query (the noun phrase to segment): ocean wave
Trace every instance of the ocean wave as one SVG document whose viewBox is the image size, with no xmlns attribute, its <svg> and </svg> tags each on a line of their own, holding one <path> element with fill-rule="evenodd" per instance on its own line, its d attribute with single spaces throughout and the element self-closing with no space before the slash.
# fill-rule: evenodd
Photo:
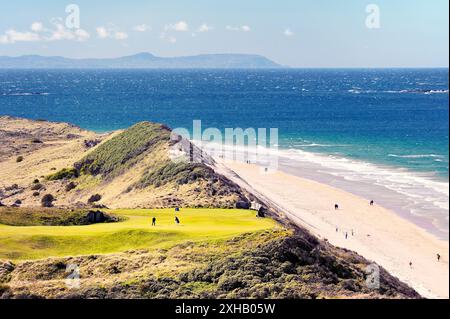
<svg viewBox="0 0 450 319">
<path fill-rule="evenodd" d="M 433 94 L 448 94 L 449 92 L 449 90 L 448 89 L 444 90 L 440 89 L 435 90 L 433 89 L 406 89 L 402 90 L 392 90 L 382 91 L 383 93 L 402 94 L 426 94 L 426 95 Z"/>
<path fill-rule="evenodd" d="M 450 90 L 446 89 L 414 89 L 392 90 L 387 90 L 379 91 L 373 90 L 351 89 L 347 91 L 348 93 L 357 94 L 367 94 L 378 93 L 399 94 L 423 94 L 427 95 L 436 94 L 448 94 Z"/>
<path fill-rule="evenodd" d="M 347 145 L 341 145 L 323 144 L 315 143 L 312 143 L 308 144 L 297 144 L 293 146 L 296 147 L 343 147 Z"/>
<path fill-rule="evenodd" d="M 316 164 L 318 169 L 322 170 L 326 169 L 330 173 L 336 174 L 345 179 L 350 177 L 386 185 L 399 190 L 410 189 L 412 198 L 415 191 L 419 188 L 427 189 L 445 197 L 444 199 L 448 206 L 449 187 L 449 183 L 435 179 L 434 173 L 430 172 L 415 172 L 411 171 L 406 168 L 380 165 L 331 154 L 322 154 L 306 151 L 296 148 L 285 149 L 271 148 L 260 146 L 249 148 L 245 146 L 231 145 L 227 145 L 223 146 L 209 141 L 201 146 L 205 149 L 211 148 L 216 151 L 220 150 L 226 153 L 231 151 L 239 154 L 244 153 L 249 156 L 257 157 L 261 155 L 268 157 L 286 158 L 295 161 Z M 440 158 L 444 156 L 435 154 L 424 154 L 402 155 L 390 154 L 396 156 L 423 157 Z M 421 197 L 420 192 L 417 196 Z"/>
<path fill-rule="evenodd" d="M 5 96 L 29 96 L 44 95 L 48 95 L 51 93 L 43 92 L 20 92 L 16 93 L 4 93 L 0 94 L 0 95 Z"/>
<path fill-rule="evenodd" d="M 389 157 L 404 158 L 444 158 L 444 156 L 443 155 L 431 154 L 418 154 L 406 155 L 388 154 Z"/>
<path fill-rule="evenodd" d="M 427 94 L 448 94 L 449 92 L 448 88 L 447 90 L 430 90 L 426 92 L 423 93 Z"/>
</svg>

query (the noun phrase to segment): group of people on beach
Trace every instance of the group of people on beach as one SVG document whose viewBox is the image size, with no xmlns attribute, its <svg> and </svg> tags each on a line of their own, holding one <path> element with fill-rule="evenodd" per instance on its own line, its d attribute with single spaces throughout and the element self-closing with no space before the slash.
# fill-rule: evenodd
<svg viewBox="0 0 450 319">
<path fill-rule="evenodd" d="M 334 210 L 339 210 L 339 206 L 340 208 L 339 204 L 336 203 L 334 207 L 336 209 Z M 369 204 L 370 206 L 374 206 L 374 200 L 371 200 Z"/>
<path fill-rule="evenodd" d="M 439 262 L 440 262 L 442 257 L 439 253 L 436 254 L 437 260 Z M 336 203 L 334 207 L 336 209 L 334 210 L 339 210 L 339 204 Z M 374 206 L 374 200 L 371 200 L 369 203 L 370 206 Z M 348 239 L 348 232 L 345 232 L 345 239 Z M 410 268 L 412 268 L 413 264 L 411 260 L 409 263 Z M 354 231 L 352 228 L 351 233 L 351 235 L 354 236 Z M 339 232 L 339 228 L 337 227 L 336 226 L 336 230 L 337 234 Z"/>
</svg>

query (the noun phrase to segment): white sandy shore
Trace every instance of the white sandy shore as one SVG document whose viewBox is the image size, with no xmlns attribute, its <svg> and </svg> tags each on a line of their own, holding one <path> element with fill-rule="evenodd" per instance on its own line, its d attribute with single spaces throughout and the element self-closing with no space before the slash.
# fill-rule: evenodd
<svg viewBox="0 0 450 319">
<path fill-rule="evenodd" d="M 411 286 L 423 296 L 429 298 L 449 298 L 449 245 L 447 241 L 440 240 L 412 223 L 403 219 L 393 212 L 376 205 L 371 207 L 367 200 L 341 190 L 313 181 L 286 174 L 282 172 L 266 173 L 259 166 L 217 159 L 219 171 L 239 184 L 269 201 L 277 207 L 294 222 L 306 228 L 319 237 L 327 240 L 334 245 L 355 251 L 368 259 L 376 262 L 381 265 L 392 274 Z M 335 212 L 334 207 L 335 202 L 340 205 L 340 209 Z M 442 256 L 441 262 L 437 261 L 437 252 Z M 412 261 L 412 268 L 408 265 Z"/>
</svg>

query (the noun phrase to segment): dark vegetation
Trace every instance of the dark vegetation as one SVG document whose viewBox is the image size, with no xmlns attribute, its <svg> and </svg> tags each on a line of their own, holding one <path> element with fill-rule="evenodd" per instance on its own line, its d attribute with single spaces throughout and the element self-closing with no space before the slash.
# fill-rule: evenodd
<svg viewBox="0 0 450 319">
<path fill-rule="evenodd" d="M 42 207 L 49 208 L 53 206 L 53 202 L 56 200 L 53 195 L 49 194 L 47 194 L 42 197 L 41 202 Z"/>
<path fill-rule="evenodd" d="M 98 202 L 102 199 L 102 196 L 98 194 L 94 194 L 96 195 L 92 195 L 88 200 L 88 204 L 90 204 Z"/>
<path fill-rule="evenodd" d="M 84 140 L 84 146 L 87 148 L 92 148 L 96 146 L 102 142 L 99 140 Z"/>
<path fill-rule="evenodd" d="M 19 163 L 23 161 L 24 160 L 23 156 L 19 156 L 16 158 L 16 162 Z"/>
<path fill-rule="evenodd" d="M 9 192 L 12 191 L 18 190 L 19 188 L 18 184 L 13 184 L 13 185 L 6 187 L 5 186 L 5 191 Z"/>
<path fill-rule="evenodd" d="M 151 171 L 144 175 L 136 186 L 139 188 L 144 188 L 150 186 L 160 187 L 161 186 L 173 182 L 179 185 L 188 184 L 200 180 L 207 180 L 215 177 L 216 175 L 212 169 L 203 164 L 195 164 L 183 162 L 176 163 L 168 160 L 159 165 L 155 170 Z"/>
<path fill-rule="evenodd" d="M 117 217 L 101 212 L 82 209 L 74 209 L 44 208 L 22 208 L 0 207 L 0 224 L 12 226 L 64 226 L 87 225 L 97 222 L 112 222 L 120 220 Z M 92 219 L 92 215 L 97 216 L 101 215 L 103 218 Z"/>
<path fill-rule="evenodd" d="M 31 141 L 31 143 L 36 144 L 43 144 L 43 141 L 37 138 L 33 138 Z"/>
<path fill-rule="evenodd" d="M 47 177 L 46 179 L 50 181 L 54 181 L 58 180 L 69 179 L 78 177 L 79 175 L 78 171 L 74 168 L 65 168 L 55 173 L 48 176 Z"/>
<path fill-rule="evenodd" d="M 65 187 L 66 192 L 68 192 L 76 188 L 77 186 L 77 184 L 73 182 L 69 182 L 71 183 L 68 183 Z"/>
<path fill-rule="evenodd" d="M 34 184 L 31 186 L 31 190 L 36 191 L 42 190 L 41 189 L 45 186 L 41 185 L 43 184 L 38 183 Z"/>
<path fill-rule="evenodd" d="M 0 274 L 5 278 L 15 278 L 14 288 L 4 289 L 2 298 L 170 298 L 174 299 L 193 298 L 303 298 L 309 299 L 328 298 L 420 298 L 415 291 L 381 269 L 380 280 L 380 289 L 375 290 L 369 289 L 365 283 L 366 277 L 365 268 L 370 262 L 352 252 L 335 248 L 327 244 L 323 244 L 307 234 L 290 235 L 285 232 L 267 232 L 242 235 L 231 240 L 205 244 L 185 243 L 167 250 L 152 252 L 139 250 L 113 255 L 60 258 L 21 263 L 17 265 L 0 265 Z M 82 281 L 79 289 L 71 290 L 65 285 L 66 267 L 70 262 L 79 265 Z M 8 280 L 4 280 L 5 285 L 9 284 Z M 177 265 L 185 267 L 173 267 Z"/>
</svg>

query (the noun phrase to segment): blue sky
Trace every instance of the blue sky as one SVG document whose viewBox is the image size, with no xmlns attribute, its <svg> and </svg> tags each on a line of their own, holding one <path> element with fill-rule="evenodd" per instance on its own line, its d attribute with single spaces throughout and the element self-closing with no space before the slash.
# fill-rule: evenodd
<svg viewBox="0 0 450 319">
<path fill-rule="evenodd" d="M 174 56 L 210 53 L 244 53 L 261 54 L 281 64 L 297 67 L 448 67 L 449 41 L 448 0 L 344 0 L 340 1 L 332 0 L 230 0 L 224 1 L 202 0 L 131 0 L 125 1 L 89 0 L 75 0 L 71 2 L 48 0 L 19 0 L 2 3 L 0 13 L 0 55 L 14 56 L 27 54 L 58 55 L 69 57 L 114 57 L 144 52 L 149 52 L 161 56 Z M 65 8 L 72 3 L 80 7 L 80 29 L 68 29 L 65 24 L 66 15 Z M 379 7 L 380 28 L 369 28 L 365 25 L 368 14 L 365 7 L 373 3 Z"/>
</svg>

